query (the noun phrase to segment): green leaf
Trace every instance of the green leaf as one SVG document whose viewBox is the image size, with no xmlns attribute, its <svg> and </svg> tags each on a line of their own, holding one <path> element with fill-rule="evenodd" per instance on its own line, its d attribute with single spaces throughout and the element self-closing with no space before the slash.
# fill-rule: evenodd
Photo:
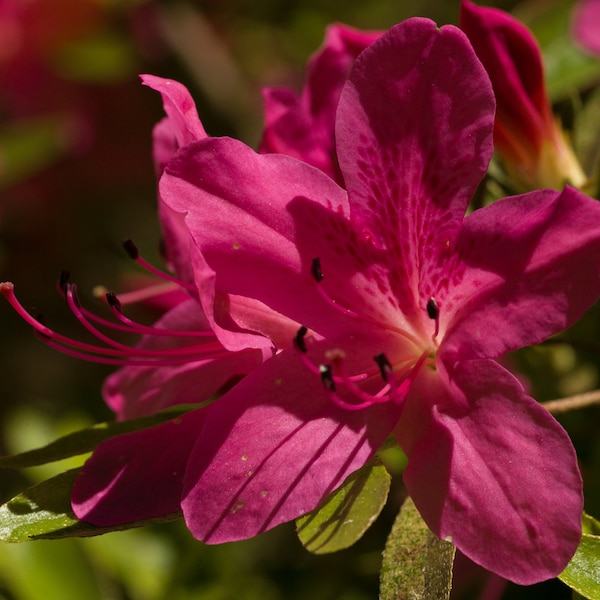
<svg viewBox="0 0 600 600">
<path fill-rule="evenodd" d="M 0 467 L 23 468 L 40 465 L 60 460 L 92 451 L 99 443 L 114 436 L 154 426 L 175 418 L 191 409 L 189 405 L 179 405 L 154 415 L 120 422 L 105 422 L 67 435 L 54 441 L 46 446 L 15 455 L 0 457 Z"/>
<path fill-rule="evenodd" d="M 67 537 L 86 537 L 143 526 L 151 523 L 166 522 L 180 518 L 180 512 L 155 518 L 142 520 L 111 527 L 97 527 L 78 520 L 72 511 L 70 501 L 72 488 L 79 469 L 72 469 L 34 486 L 19 494 L 0 507 L 0 541 L 13 542 L 22 542 L 37 539 L 57 539 Z"/>
<path fill-rule="evenodd" d="M 330 553 L 349 547 L 357 541 L 374 521 L 381 511 L 386 501 L 389 490 L 391 478 L 379 459 L 374 458 L 363 467 L 349 476 L 341 487 L 336 490 L 319 505 L 315 510 L 296 521 L 297 533 L 302 544 L 311 552 L 318 554 Z"/>
<path fill-rule="evenodd" d="M 16 496 L 0 507 L 0 540 L 14 542 L 26 541 L 34 536 L 51 532 L 71 526 L 77 523 L 77 519 L 70 511 L 70 494 L 78 469 L 73 469 L 35 486 Z"/>
<path fill-rule="evenodd" d="M 577 551 L 563 572 L 559 575 L 559 579 L 585 598 L 592 600 L 600 599 L 600 534 L 600 523 L 591 516 L 583 514 L 583 536 Z"/>
<path fill-rule="evenodd" d="M 422 519 L 411 499 L 407 498 L 395 521 L 387 541 L 383 556 L 383 561 L 380 579 L 380 600 L 447 600 L 450 595 L 452 579 L 452 571 L 455 549 L 452 544 L 441 540 L 431 532 Z"/>
</svg>

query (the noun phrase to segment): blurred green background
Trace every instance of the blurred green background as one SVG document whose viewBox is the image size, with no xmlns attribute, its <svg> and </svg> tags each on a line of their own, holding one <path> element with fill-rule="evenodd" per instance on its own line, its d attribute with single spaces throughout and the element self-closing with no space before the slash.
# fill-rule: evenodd
<svg viewBox="0 0 600 600">
<path fill-rule="evenodd" d="M 412 15 L 428 16 L 440 23 L 457 23 L 459 2 L 371 0 L 219 0 L 164 2 L 145 0 L 0 0 L 0 280 L 14 281 L 18 296 L 31 313 L 41 313 L 53 328 L 76 338 L 82 331 L 55 290 L 59 271 L 69 269 L 84 301 L 93 307 L 92 287 L 100 284 L 119 291 L 136 270 L 121 250 L 121 240 L 132 238 L 148 258 L 158 265 L 160 233 L 155 210 L 155 181 L 151 153 L 151 128 L 163 116 L 159 95 L 139 84 L 137 74 L 146 72 L 183 81 L 193 94 L 206 129 L 211 135 L 232 135 L 256 146 L 262 126 L 260 89 L 267 84 L 301 87 L 306 59 L 320 46 L 326 25 L 336 20 L 364 29 L 384 29 Z M 0 600 L 362 600 L 377 598 L 381 552 L 402 496 L 401 478 L 397 476 L 386 510 L 358 545 L 333 555 L 315 558 L 300 546 L 291 523 L 247 542 L 210 548 L 192 539 L 180 521 L 101 537 L 0 546 Z M 0 306 L 0 454 L 23 451 L 112 416 L 100 396 L 100 386 L 111 368 L 77 361 L 46 348 L 6 304 Z M 598 62 L 575 51 L 568 38 L 569 2 L 496 2 L 531 25 L 543 46 L 553 100 L 567 127 L 576 125 L 598 82 Z M 595 309 L 562 341 L 522 351 L 511 358 L 539 401 L 579 393 L 598 387 L 600 318 Z M 585 481 L 587 512 L 600 518 L 600 407 L 561 417 L 577 448 Z M 571 598 L 571 591 L 557 581 L 526 588 L 505 584 L 458 559 L 453 598 Z M 0 500 L 4 501 L 25 487 L 73 465 L 63 463 L 23 471 L 0 471 Z M 579 138 L 580 147 L 598 142 Z M 147 308 L 142 317 L 151 321 L 154 315 Z"/>
</svg>

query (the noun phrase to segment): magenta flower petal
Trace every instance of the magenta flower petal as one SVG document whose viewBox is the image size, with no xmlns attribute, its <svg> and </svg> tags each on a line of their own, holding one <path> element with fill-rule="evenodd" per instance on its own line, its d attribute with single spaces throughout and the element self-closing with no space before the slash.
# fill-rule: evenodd
<svg viewBox="0 0 600 600">
<path fill-rule="evenodd" d="M 355 59 L 362 50 L 380 36 L 382 32 L 365 32 L 335 23 L 328 28 L 322 48 L 314 55 L 309 64 L 306 84 L 300 96 L 285 88 L 266 88 L 263 92 L 265 103 L 265 126 L 260 151 L 281 153 L 296 157 L 320 169 L 336 180 L 342 181 L 335 153 L 334 136 L 335 115 L 341 91 Z"/>
<path fill-rule="evenodd" d="M 158 426 L 108 439 L 100 444 L 85 464 L 76 480 L 72 495 L 72 508 L 78 518 L 98 526 L 111 526 L 138 520 L 166 515 L 179 510 L 184 470 L 190 452 L 203 425 L 207 409 L 190 412 Z"/>
<path fill-rule="evenodd" d="M 320 171 L 284 155 L 259 155 L 240 142 L 225 138 L 213 138 L 189 145 L 180 151 L 167 167 L 160 183 L 161 197 L 170 210 L 181 214 L 195 244 L 194 253 L 196 280 L 204 309 L 211 324 L 225 345 L 232 350 L 244 334 L 228 334 L 214 318 L 216 294 L 221 291 L 260 300 L 276 311 L 296 321 L 318 328 L 332 322 L 330 315 L 335 312 L 323 302 L 310 272 L 310 261 L 317 255 L 301 256 L 296 241 L 297 230 L 301 225 L 306 231 L 310 224 L 299 225 L 287 206 L 295 198 L 307 198 L 327 208 L 329 213 L 345 214 L 347 205 L 346 192 Z M 320 225 L 311 221 L 312 226 Z"/>
<path fill-rule="evenodd" d="M 483 68 L 471 51 L 465 36 L 457 28 L 443 27 L 439 31 L 433 22 L 425 19 L 412 19 L 409 26 L 400 23 L 360 55 L 340 101 L 336 132 L 338 154 L 350 200 L 353 221 L 360 224 L 389 255 L 391 290 L 398 300 L 400 310 L 411 320 L 420 319 L 437 283 L 443 276 L 444 258 L 455 237 L 472 194 L 486 171 L 493 151 L 492 134 L 494 99 Z M 416 280 L 422 283 L 417 297 L 411 288 Z"/>
<path fill-rule="evenodd" d="M 330 130 L 313 128 L 314 124 L 311 115 L 307 114 L 302 105 L 300 100 L 293 91 L 283 88 L 267 88 L 262 91 L 265 108 L 266 124 L 261 140 L 260 151 L 264 153 L 282 153 L 297 158 L 320 169 L 332 177 L 337 166 L 333 149 L 333 119 L 330 125 Z"/>
<path fill-rule="evenodd" d="M 585 50 L 595 55 L 600 55 L 600 0 L 579 0 L 576 6 L 572 23 L 572 32 L 575 39 Z"/>
<path fill-rule="evenodd" d="M 203 360 L 191 360 L 176 365 L 127 366 L 109 376 L 104 382 L 103 395 L 106 402 L 119 419 L 129 419 L 153 414 L 169 406 L 180 404 L 196 404 L 206 401 L 217 392 L 246 374 L 262 362 L 263 357 L 259 351 L 251 350 L 236 352 L 226 352 L 210 330 L 198 303 L 191 299 L 180 304 L 170 311 L 155 324 L 155 328 L 186 332 L 199 332 L 197 337 L 181 336 L 145 336 L 137 347 L 147 350 L 161 350 L 166 357 L 169 350 L 197 345 L 199 354 L 204 351 L 207 357 Z"/>
<path fill-rule="evenodd" d="M 458 363 L 448 370 L 447 378 L 426 370 L 413 387 L 396 433 L 410 460 L 403 478 L 409 492 L 429 526 L 442 538 L 449 538 L 463 553 L 482 566 L 517 583 L 529 584 L 556 576 L 564 568 L 576 549 L 581 535 L 582 487 L 575 454 L 567 434 L 547 411 L 525 395 L 518 381 L 494 361 L 476 360 Z"/>
<path fill-rule="evenodd" d="M 438 294 L 442 314 L 447 313 L 448 327 L 443 346 L 445 352 L 450 352 L 456 361 L 479 357 L 495 357 L 525 345 L 535 344 L 575 323 L 592 304 L 600 292 L 597 258 L 600 254 L 600 204 L 573 188 L 567 187 L 562 193 L 546 190 L 500 200 L 483 210 L 476 211 L 466 218 L 457 243 L 457 263 L 452 268 L 453 283 L 447 287 L 447 296 Z"/>
<path fill-rule="evenodd" d="M 197 140 L 208 137 L 198 116 L 195 104 L 188 90 L 179 82 L 150 75 L 141 75 L 142 83 L 161 93 L 163 101 L 163 106 L 167 117 L 160 122 L 154 133 L 154 157 L 158 173 L 161 173 L 165 165 L 178 148 Z"/>
<path fill-rule="evenodd" d="M 391 432 L 402 407 L 388 402 L 362 411 L 350 411 L 339 408 L 332 403 L 318 377 L 312 377 L 295 351 L 284 351 L 249 375 L 212 407 L 204 428 L 190 457 L 186 474 L 182 506 L 187 525 L 195 537 L 212 544 L 248 538 L 311 511 L 329 493 L 339 486 L 349 474 L 364 465 Z"/>
<path fill-rule="evenodd" d="M 188 90 L 179 82 L 150 75 L 141 75 L 143 83 L 161 94 L 166 117 L 155 126 L 153 133 L 153 155 L 157 177 L 161 176 L 165 167 L 179 148 L 198 140 L 208 137 L 198 116 L 195 104 Z M 189 233 L 180 220 L 159 199 L 159 214 L 165 242 L 166 257 L 181 279 L 187 283 L 193 282 L 193 268 L 190 260 Z"/>
</svg>

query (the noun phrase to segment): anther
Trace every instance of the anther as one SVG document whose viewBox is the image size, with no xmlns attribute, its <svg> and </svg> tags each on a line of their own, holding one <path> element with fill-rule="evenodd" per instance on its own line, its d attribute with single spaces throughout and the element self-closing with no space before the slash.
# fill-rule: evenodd
<svg viewBox="0 0 600 600">
<path fill-rule="evenodd" d="M 387 382 L 389 380 L 389 376 L 392 370 L 392 366 L 387 357 L 383 352 L 373 357 L 380 370 L 381 376 L 383 380 Z"/>
<path fill-rule="evenodd" d="M 128 239 L 123 242 L 122 246 L 131 259 L 135 260 L 140 266 L 159 278 L 173 283 L 180 287 L 188 290 L 195 294 L 197 290 L 196 286 L 179 279 L 175 276 L 160 270 L 148 263 L 140 254 L 138 248 L 132 240 Z"/>
<path fill-rule="evenodd" d="M 308 331 L 307 327 L 301 326 L 294 337 L 294 344 L 298 350 L 303 353 L 307 353 L 307 348 L 305 340 L 305 337 Z"/>
<path fill-rule="evenodd" d="M 322 382 L 329 392 L 335 392 L 335 383 L 333 378 L 332 369 L 331 365 L 325 365 L 323 364 L 319 366 L 319 370 Z"/>
<path fill-rule="evenodd" d="M 131 239 L 128 239 L 123 242 L 122 246 L 127 253 L 133 260 L 137 260 L 139 257 L 139 251 L 136 245 Z"/>
<path fill-rule="evenodd" d="M 316 281 L 318 283 L 323 280 L 324 276 L 321 267 L 321 263 L 319 257 L 313 259 L 311 266 L 311 273 L 313 277 Z"/>
<path fill-rule="evenodd" d="M 430 319 L 435 320 L 439 318 L 439 309 L 435 300 L 432 296 L 428 301 L 426 307 L 428 315 Z"/>
<path fill-rule="evenodd" d="M 121 303 L 119 299 L 115 293 L 111 292 L 107 292 L 105 295 L 105 298 L 109 306 L 110 306 L 121 312 L 122 310 Z"/>
<path fill-rule="evenodd" d="M 60 291 L 64 294 L 66 294 L 70 278 L 70 272 L 66 270 L 62 270 L 60 273 L 58 281 L 58 286 Z"/>
<path fill-rule="evenodd" d="M 439 308 L 436 301 L 434 297 L 430 297 L 427 303 L 426 308 L 429 318 L 435 321 L 435 329 L 432 338 L 436 338 L 439 332 Z"/>
</svg>

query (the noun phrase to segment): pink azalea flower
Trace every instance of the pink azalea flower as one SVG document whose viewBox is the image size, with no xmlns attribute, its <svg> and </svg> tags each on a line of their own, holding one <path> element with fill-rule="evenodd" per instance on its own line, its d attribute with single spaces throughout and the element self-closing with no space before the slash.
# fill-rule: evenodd
<svg viewBox="0 0 600 600">
<path fill-rule="evenodd" d="M 361 31 L 339 24 L 333 24 L 327 30 L 323 46 L 313 57 L 309 63 L 306 84 L 299 97 L 290 89 L 278 87 L 263 89 L 265 107 L 265 126 L 260 147 L 260 152 L 273 152 L 287 154 L 319 168 L 340 182 L 340 172 L 335 153 L 334 129 L 335 115 L 340 94 L 355 59 L 361 51 L 379 37 L 382 33 Z"/>
<path fill-rule="evenodd" d="M 572 27 L 572 32 L 575 39 L 584 49 L 592 54 L 600 56 L 600 0 L 580 0 L 576 6 L 573 16 Z"/>
<path fill-rule="evenodd" d="M 73 491 L 73 508 L 78 517 L 101 526 L 182 510 L 188 527 L 196 538 L 213 544 L 248 538 L 308 512 L 373 455 L 392 432 L 409 457 L 404 482 L 429 527 L 480 565 L 523 585 L 556 576 L 572 557 L 581 536 L 582 488 L 574 451 L 566 432 L 495 359 L 510 350 L 541 341 L 575 322 L 596 299 L 599 289 L 600 205 L 569 186 L 561 192 L 546 190 L 500 200 L 465 217 L 468 202 L 486 170 L 493 151 L 494 96 L 487 76 L 462 31 L 423 19 L 411 19 L 391 29 L 358 57 L 340 100 L 336 120 L 336 149 L 346 190 L 317 168 L 283 154 L 259 154 L 234 139 L 205 137 L 180 148 L 169 161 L 160 182 L 160 197 L 178 227 L 189 232 L 188 248 L 203 311 L 220 342 L 230 350 L 248 347 L 257 328 L 228 322 L 219 299 L 224 293 L 264 305 L 269 324 L 274 313 L 301 324 L 290 343 L 256 368 L 216 402 L 166 424 L 103 442 L 84 467 Z"/>
<path fill-rule="evenodd" d="M 468 37 L 489 75 L 496 95 L 497 107 L 494 135 L 496 148 L 504 160 L 506 170 L 519 189 L 528 190 L 545 187 L 561 189 L 566 182 L 581 188 L 587 180 L 560 125 L 553 115 L 545 83 L 541 52 L 538 44 L 531 32 L 521 23 L 505 12 L 498 9 L 477 6 L 467 0 L 461 2 L 460 27 Z"/>
<path fill-rule="evenodd" d="M 288 345 L 299 325 L 275 313 L 257 301 L 229 294 L 219 294 L 214 301 L 226 309 L 228 327 L 238 328 L 234 351 L 230 351 L 216 336 L 200 304 L 195 271 L 189 246 L 192 242 L 188 229 L 180 225 L 167 206 L 159 201 L 159 213 L 164 236 L 164 250 L 170 267 L 175 274 L 161 272 L 144 260 L 132 242 L 126 242 L 126 248 L 133 258 L 152 275 L 153 282 L 119 295 L 104 293 L 114 320 L 107 320 L 81 306 L 76 287 L 65 278 L 59 283 L 59 288 L 76 317 L 100 341 L 101 345 L 86 343 L 71 339 L 51 329 L 31 316 L 16 298 L 13 283 L 0 283 L 0 291 L 47 344 L 77 358 L 124 367 L 107 378 L 103 387 L 103 398 L 119 419 L 128 419 L 148 415 L 177 404 L 198 404 L 206 401 L 230 386 L 275 352 L 278 344 Z M 155 128 L 153 139 L 156 171 L 158 176 L 178 148 L 197 140 L 207 137 L 189 92 L 178 82 L 147 75 L 142 77 L 144 83 L 161 93 L 166 116 Z M 141 301 L 162 307 L 164 314 L 154 325 L 149 326 L 134 322 L 124 314 L 124 305 Z M 107 331 L 141 335 L 141 341 L 133 348 L 110 336 Z M 239 330 L 252 330 L 245 343 L 239 341 Z"/>
<path fill-rule="evenodd" d="M 280 338 L 287 340 L 298 326 L 295 322 L 285 329 L 285 320 L 281 319 L 267 328 L 272 337 L 256 336 L 262 343 L 236 348 L 237 352 L 229 352 L 214 334 L 200 305 L 188 248 L 189 232 L 171 220 L 167 209 L 159 204 L 167 259 L 175 275 L 159 271 L 139 256 L 137 248 L 130 241 L 125 245 L 132 257 L 152 275 L 153 283 L 117 296 L 111 292 L 105 295 L 114 320 L 107 320 L 81 306 L 76 286 L 64 278 L 58 286 L 73 313 L 101 344 L 92 344 L 74 340 L 54 331 L 28 314 L 15 296 L 13 283 L 0 283 L 0 291 L 47 344 L 71 356 L 100 363 L 119 365 L 123 367 L 107 378 L 103 387 L 103 398 L 119 419 L 130 419 L 155 413 L 172 405 L 202 403 L 232 384 L 273 353 L 278 327 L 284 328 Z M 188 91 L 178 82 L 145 75 L 143 82 L 161 92 L 167 117 L 156 126 L 154 134 L 154 157 L 158 176 L 178 147 L 206 136 Z M 229 306 L 230 319 L 236 318 L 244 326 L 251 321 L 260 331 L 263 309 L 248 299 L 222 295 L 218 301 Z M 124 314 L 124 305 L 141 301 L 163 304 L 165 314 L 151 327 L 133 321 Z M 141 335 L 141 341 L 134 347 L 124 344 L 109 332 Z"/>
</svg>

